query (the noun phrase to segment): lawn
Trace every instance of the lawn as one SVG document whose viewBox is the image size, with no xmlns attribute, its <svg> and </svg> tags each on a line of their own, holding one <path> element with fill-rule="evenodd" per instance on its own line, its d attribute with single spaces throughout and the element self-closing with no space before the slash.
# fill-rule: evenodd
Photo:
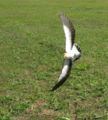
<svg viewBox="0 0 108 120">
<path fill-rule="evenodd" d="M 0 120 L 108 120 L 108 1 L 106 0 L 40 0 L 0 0 Z M 56 91 L 52 93 L 50 90 L 57 80 L 60 73 L 63 61 L 64 47 L 64 35 L 62 27 L 60 20 L 58 16 L 61 12 L 65 13 L 73 22 L 76 29 L 76 41 L 80 46 L 82 50 L 82 56 L 80 60 L 75 63 L 70 76 L 63 86 Z"/>
</svg>

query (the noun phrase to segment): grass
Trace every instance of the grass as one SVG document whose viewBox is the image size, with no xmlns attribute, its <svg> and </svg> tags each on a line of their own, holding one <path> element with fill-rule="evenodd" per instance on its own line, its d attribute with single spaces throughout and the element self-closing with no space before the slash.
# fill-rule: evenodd
<svg viewBox="0 0 108 120">
<path fill-rule="evenodd" d="M 108 0 L 83 0 L 83 2 L 80 0 L 61 0 L 56 0 L 52 1 L 48 0 L 44 1 L 34 0 L 1 0 L 0 3 L 0 120 L 66 120 L 67 117 L 70 120 L 108 120 L 108 13 Z M 51 92 L 49 91 L 56 82 L 58 77 L 61 70 L 61 66 L 63 61 L 64 41 L 64 35 L 60 21 L 57 14 L 63 12 L 72 19 L 76 29 L 76 39 L 77 43 L 81 46 L 82 50 L 82 57 L 79 61 L 75 63 L 72 73 L 68 80 L 62 87 L 55 92 Z"/>
</svg>

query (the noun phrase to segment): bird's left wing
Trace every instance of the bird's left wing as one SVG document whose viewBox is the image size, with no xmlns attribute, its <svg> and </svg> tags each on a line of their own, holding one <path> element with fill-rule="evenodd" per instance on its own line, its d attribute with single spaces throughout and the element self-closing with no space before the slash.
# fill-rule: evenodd
<svg viewBox="0 0 108 120">
<path fill-rule="evenodd" d="M 62 71 L 57 82 L 53 88 L 52 87 L 52 91 L 53 91 L 60 87 L 67 79 L 70 73 L 72 65 L 72 60 L 70 59 L 65 59 L 63 69 L 62 67 Z"/>
<path fill-rule="evenodd" d="M 71 50 L 74 43 L 75 35 L 75 29 L 72 23 L 69 19 L 69 18 L 62 14 L 60 16 L 62 22 L 65 35 L 66 43 L 65 51 L 67 52 L 71 52 L 69 51 Z"/>
</svg>

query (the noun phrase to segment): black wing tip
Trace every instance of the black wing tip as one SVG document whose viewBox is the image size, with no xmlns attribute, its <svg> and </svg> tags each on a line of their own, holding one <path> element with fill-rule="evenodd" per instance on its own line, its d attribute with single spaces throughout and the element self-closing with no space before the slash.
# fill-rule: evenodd
<svg viewBox="0 0 108 120">
<path fill-rule="evenodd" d="M 66 16 L 67 15 L 62 12 L 58 14 L 58 15 L 62 21 L 62 19 L 68 19 L 68 20 L 70 19 Z"/>
<path fill-rule="evenodd" d="M 53 88 L 52 87 L 51 91 L 54 91 L 58 89 L 65 81 L 59 81 L 61 82 L 57 82 Z"/>
<path fill-rule="evenodd" d="M 67 15 L 62 12 L 59 14 L 60 19 L 61 18 L 64 18 L 69 20 L 70 21 L 69 17 L 67 17 Z"/>
<path fill-rule="evenodd" d="M 66 15 L 62 12 L 61 11 L 58 15 L 59 17 L 64 16 Z"/>
<path fill-rule="evenodd" d="M 69 19 L 64 13 L 60 13 L 59 15 L 60 19 Z"/>
<path fill-rule="evenodd" d="M 71 28 L 74 34 L 75 34 L 75 28 L 72 21 L 71 21 L 69 17 L 67 17 L 64 13 L 60 13 L 59 15 L 62 22 L 64 20 L 68 21 L 71 26 Z"/>
<path fill-rule="evenodd" d="M 60 86 L 58 83 L 50 90 L 53 91 L 57 90 Z"/>
<path fill-rule="evenodd" d="M 53 91 L 54 91 L 61 87 L 62 85 L 67 79 L 69 75 L 68 73 L 65 77 L 55 84 L 55 86 L 50 90 Z"/>
<path fill-rule="evenodd" d="M 53 87 L 50 91 L 52 92 L 56 90 L 56 89 L 58 89 Z"/>
</svg>

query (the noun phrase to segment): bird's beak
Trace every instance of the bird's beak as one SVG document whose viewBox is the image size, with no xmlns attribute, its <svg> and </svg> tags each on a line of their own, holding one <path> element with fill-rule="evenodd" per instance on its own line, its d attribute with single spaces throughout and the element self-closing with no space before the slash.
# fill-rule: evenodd
<svg viewBox="0 0 108 120">
<path fill-rule="evenodd" d="M 66 58 L 66 53 L 64 53 L 64 58 Z"/>
<path fill-rule="evenodd" d="M 64 57 L 65 59 L 69 57 L 68 54 L 69 53 L 64 53 Z"/>
</svg>

